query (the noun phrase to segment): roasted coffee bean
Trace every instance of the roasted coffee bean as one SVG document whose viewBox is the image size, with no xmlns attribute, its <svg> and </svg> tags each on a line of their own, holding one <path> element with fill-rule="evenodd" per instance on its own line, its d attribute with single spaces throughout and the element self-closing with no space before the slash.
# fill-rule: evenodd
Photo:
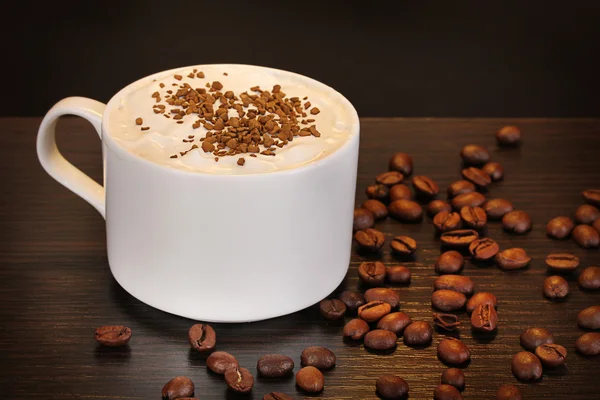
<svg viewBox="0 0 600 400">
<path fill-rule="evenodd" d="M 461 270 L 464 264 L 464 258 L 459 252 L 452 250 L 445 252 L 441 254 L 437 261 L 435 265 L 435 271 L 440 274 L 453 274 Z"/>
<path fill-rule="evenodd" d="M 520 391 L 516 386 L 509 384 L 502 384 L 497 392 L 495 399 L 498 400 L 521 400 L 523 399 L 522 395 Z"/>
<path fill-rule="evenodd" d="M 433 330 L 430 324 L 426 322 L 422 321 L 415 321 L 408 325 L 404 330 L 403 335 L 404 343 L 408 346 L 419 346 L 426 345 L 432 342 Z"/>
<path fill-rule="evenodd" d="M 526 212 L 518 210 L 514 210 L 504 215 L 502 219 L 503 228 L 509 232 L 513 232 L 518 234 L 522 234 L 529 231 L 532 226 L 531 218 Z"/>
<path fill-rule="evenodd" d="M 593 205 L 597 207 L 600 207 L 600 189 L 590 189 L 583 191 L 582 194 L 587 203 Z"/>
<path fill-rule="evenodd" d="M 385 185 L 386 186 L 390 187 L 394 185 L 398 184 L 402 182 L 404 178 L 403 174 L 400 173 L 396 171 L 388 171 L 390 172 L 385 172 L 378 175 L 377 175 L 376 179 L 376 183 Z"/>
<path fill-rule="evenodd" d="M 547 235 L 553 238 L 558 239 L 563 239 L 568 237 L 571 233 L 575 226 L 574 222 L 568 217 L 564 216 L 560 216 L 554 218 L 550 220 L 546 226 L 546 231 Z"/>
<path fill-rule="evenodd" d="M 459 391 L 454 386 L 446 384 L 439 384 L 434 390 L 434 400 L 462 400 L 463 398 Z"/>
<path fill-rule="evenodd" d="M 545 278 L 543 285 L 543 292 L 546 297 L 550 299 L 561 299 L 567 296 L 569 292 L 569 285 L 567 281 L 563 278 L 559 276 L 556 275 Z"/>
<path fill-rule="evenodd" d="M 485 188 L 491 183 L 491 179 L 489 175 L 482 170 L 474 167 L 470 167 L 462 170 L 462 176 L 467 180 L 471 181 L 476 187 L 481 188 Z"/>
<path fill-rule="evenodd" d="M 94 335 L 94 339 L 99 343 L 104 346 L 109 347 L 117 347 L 124 346 L 128 343 L 132 336 L 132 332 L 130 328 L 123 326 L 102 326 L 95 329 Z"/>
<path fill-rule="evenodd" d="M 358 208 L 354 210 L 353 230 L 356 231 L 368 229 L 373 227 L 375 222 L 375 218 L 372 212 L 366 209 L 362 208 Z"/>
<path fill-rule="evenodd" d="M 453 314 L 439 313 L 433 313 L 433 321 L 436 326 L 444 330 L 449 331 L 455 331 L 460 325 L 459 317 Z"/>
<path fill-rule="evenodd" d="M 528 381 L 541 379 L 542 373 L 542 365 L 538 357 L 534 353 L 523 351 L 515 355 L 512 360 L 512 372 L 516 378 L 522 381 Z"/>
<path fill-rule="evenodd" d="M 359 278 L 363 284 L 370 286 L 378 286 L 382 285 L 385 279 L 386 273 L 386 269 L 384 264 L 378 261 L 373 262 L 362 262 L 359 266 L 358 270 L 358 274 Z"/>
<path fill-rule="evenodd" d="M 348 311 L 354 312 L 358 310 L 358 308 L 366 303 L 363 294 L 358 292 L 346 290 L 340 293 L 338 297 L 346 306 Z"/>
<path fill-rule="evenodd" d="M 523 268 L 527 266 L 531 260 L 527 253 L 524 249 L 520 248 L 510 248 L 498 253 L 496 256 L 496 262 L 498 266 L 506 270 L 511 270 Z"/>
<path fill-rule="evenodd" d="M 216 334 L 214 330 L 211 326 L 204 324 L 194 324 L 190 329 L 188 333 L 188 338 L 189 342 L 193 349 L 199 352 L 208 352 L 212 351 L 215 347 L 216 343 Z"/>
<path fill-rule="evenodd" d="M 353 340 L 359 340 L 363 338 L 370 330 L 369 326 L 367 322 L 358 318 L 356 318 L 351 320 L 344 326 L 343 331 L 343 336 L 349 338 Z"/>
<path fill-rule="evenodd" d="M 596 219 L 593 223 L 592 226 L 596 231 L 600 233 L 600 218 Z"/>
<path fill-rule="evenodd" d="M 403 199 L 404 200 L 410 200 L 412 195 L 411 191 L 409 187 L 403 184 L 399 184 L 392 186 L 389 190 L 389 198 L 390 202 Z"/>
<path fill-rule="evenodd" d="M 389 171 L 396 171 L 401 173 L 405 176 L 411 175 L 413 168 L 413 161 L 411 156 L 405 153 L 395 153 L 391 158 L 389 162 Z"/>
<path fill-rule="evenodd" d="M 472 192 L 458 195 L 451 200 L 451 204 L 454 210 L 458 211 L 462 208 L 466 206 L 476 207 L 481 206 L 485 203 L 486 199 L 485 196 L 478 192 Z"/>
<path fill-rule="evenodd" d="M 376 185 L 371 185 L 366 188 L 366 194 L 368 198 L 377 200 L 383 202 L 389 201 L 390 197 L 390 188 L 384 185 L 378 184 L 374 184 Z"/>
<path fill-rule="evenodd" d="M 451 290 L 436 290 L 432 295 L 432 304 L 435 308 L 446 312 L 455 311 L 463 308 L 466 302 L 466 297 L 464 294 Z"/>
<path fill-rule="evenodd" d="M 483 204 L 483 208 L 487 215 L 490 220 L 500 220 L 505 215 L 514 210 L 513 205 L 509 200 L 498 198 L 488 200 Z"/>
<path fill-rule="evenodd" d="M 442 374 L 441 379 L 441 383 L 453 386 L 460 391 L 464 390 L 465 386 L 465 378 L 463 373 L 460 369 L 456 368 L 447 368 Z"/>
<path fill-rule="evenodd" d="M 453 211 L 451 206 L 448 202 L 441 200 L 433 200 L 428 204 L 427 208 L 427 212 L 429 216 L 433 218 L 434 216 L 443 211 L 449 212 Z"/>
<path fill-rule="evenodd" d="M 293 398 L 281 392 L 272 392 L 265 395 L 264 395 L 262 400 L 293 400 Z"/>
<path fill-rule="evenodd" d="M 391 312 L 391 305 L 382 301 L 372 301 L 358 308 L 358 317 L 368 322 L 375 322 Z"/>
<path fill-rule="evenodd" d="M 479 207 L 475 207 L 465 206 L 460 211 L 460 215 L 465 225 L 470 228 L 477 229 L 481 229 L 486 225 L 487 221 L 487 217 L 486 213 L 483 208 Z"/>
<path fill-rule="evenodd" d="M 576 340 L 575 345 L 576 350 L 580 353 L 587 356 L 595 356 L 600 355 L 600 333 L 596 332 L 590 332 L 582 335 Z"/>
<path fill-rule="evenodd" d="M 391 249 L 395 254 L 404 255 L 410 255 L 414 254 L 417 249 L 417 244 L 415 240 L 407 236 L 397 236 L 393 238 L 390 244 Z"/>
<path fill-rule="evenodd" d="M 319 304 L 320 312 L 323 317 L 328 320 L 338 320 L 343 318 L 346 311 L 346 307 L 344 303 L 337 299 L 323 299 Z"/>
<path fill-rule="evenodd" d="M 455 365 L 462 364 L 470 360 L 470 351 L 465 343 L 460 340 L 452 337 L 447 337 L 441 341 L 438 345 L 437 350 L 437 356 L 443 363 L 451 365 Z"/>
<path fill-rule="evenodd" d="M 468 193 L 475 192 L 476 188 L 471 182 L 464 180 L 460 180 L 452 183 L 448 186 L 447 191 L 447 195 L 450 199 L 459 195 Z"/>
<path fill-rule="evenodd" d="M 494 331 L 497 327 L 498 322 L 498 318 L 497 313 L 493 305 L 487 304 L 486 303 L 477 305 L 471 315 L 471 325 L 473 330 L 481 332 L 490 332 Z"/>
<path fill-rule="evenodd" d="M 584 309 L 579 312 L 577 319 L 578 325 L 582 328 L 587 329 L 596 330 L 600 329 L 600 305 L 596 306 L 591 306 Z"/>
<path fill-rule="evenodd" d="M 475 145 L 471 144 L 463 147 L 460 153 L 461 158 L 466 165 L 483 165 L 489 161 L 490 157 L 488 150 L 484 147 L 479 145 Z"/>
<path fill-rule="evenodd" d="M 364 346 L 369 349 L 383 351 L 392 349 L 396 346 L 397 336 L 395 333 L 387 330 L 380 329 L 376 329 L 367 333 L 364 338 Z"/>
<path fill-rule="evenodd" d="M 545 344 L 537 347 L 535 351 L 535 355 L 539 358 L 542 364 L 547 367 L 557 367 L 563 365 L 566 361 L 567 354 L 567 350 L 563 346 L 556 344 Z"/>
<path fill-rule="evenodd" d="M 308 393 L 318 393 L 322 391 L 324 387 L 324 376 L 320 370 L 312 366 L 306 366 L 297 372 L 296 377 L 296 385 L 302 390 Z"/>
<path fill-rule="evenodd" d="M 572 232 L 572 236 L 574 240 L 580 247 L 585 248 L 597 248 L 600 244 L 600 236 L 599 232 L 592 227 L 588 225 L 577 225 Z"/>
<path fill-rule="evenodd" d="M 580 261 L 578 257 L 573 254 L 569 253 L 552 253 L 547 256 L 545 261 L 548 268 L 554 271 L 559 272 L 569 272 L 575 270 L 579 265 Z"/>
<path fill-rule="evenodd" d="M 472 294 L 474 285 L 472 280 L 468 277 L 464 276 L 451 274 L 446 274 L 448 275 L 443 275 L 435 279 L 433 285 L 435 290 L 440 290 L 444 289 L 451 290 L 462 293 L 466 295 Z"/>
<path fill-rule="evenodd" d="M 301 354 L 301 365 L 304 367 L 308 366 L 312 366 L 321 370 L 327 370 L 331 369 L 335 366 L 336 362 L 336 357 L 334 353 L 330 350 L 324 347 L 318 346 L 311 346 L 304 349 Z"/>
<path fill-rule="evenodd" d="M 591 266 L 584 269 L 579 276 L 578 281 L 579 285 L 582 289 L 591 290 L 595 290 L 600 289 L 600 267 L 596 266 Z"/>
<path fill-rule="evenodd" d="M 385 242 L 385 235 L 381 231 L 371 228 L 366 229 L 355 232 L 355 239 L 359 250 L 374 252 L 381 250 Z"/>
<path fill-rule="evenodd" d="M 498 145 L 503 146 L 515 146 L 520 143 L 521 133 L 519 129 L 515 126 L 505 126 L 496 132 L 496 138 Z"/>
<path fill-rule="evenodd" d="M 294 362 L 292 358 L 281 354 L 268 354 L 260 357 L 257 363 L 258 376 L 269 378 L 280 378 L 291 374 L 294 368 Z"/>
<path fill-rule="evenodd" d="M 575 221 L 580 224 L 587 224 L 591 225 L 596 219 L 600 218 L 600 210 L 594 206 L 587 204 L 585 204 L 578 207 L 575 213 Z"/>
<path fill-rule="evenodd" d="M 386 268 L 386 277 L 388 282 L 398 284 L 405 284 L 411 282 L 411 272 L 407 267 L 403 266 L 392 266 Z"/>
<path fill-rule="evenodd" d="M 440 237 L 441 242 L 447 246 L 452 247 L 466 247 L 479 238 L 479 234 L 473 230 L 454 230 L 456 231 L 444 232 Z"/>
<path fill-rule="evenodd" d="M 478 239 L 470 243 L 469 247 L 469 251 L 472 256 L 474 260 L 488 260 L 496 256 L 499 251 L 499 247 L 497 243 L 493 240 L 489 238 L 484 238 Z"/>
<path fill-rule="evenodd" d="M 554 343 L 554 338 L 552 334 L 547 330 L 543 328 L 529 328 L 523 332 L 520 336 L 520 343 L 523 348 L 530 351 L 534 351 L 537 346 L 545 344 L 550 344 Z"/>
<path fill-rule="evenodd" d="M 401 221 L 406 222 L 416 222 L 421 220 L 423 212 L 422 207 L 417 203 L 413 201 L 409 200 L 399 199 L 401 200 L 396 200 L 390 203 L 388 210 L 390 216 Z"/>
<path fill-rule="evenodd" d="M 395 312 L 384 316 L 379 320 L 377 324 L 377 328 L 394 332 L 398 336 L 402 335 L 406 327 L 412 323 L 411 317 L 402 312 Z"/>
<path fill-rule="evenodd" d="M 451 231 L 459 229 L 461 225 L 461 218 L 459 214 L 455 212 L 443 211 L 436 215 L 433 219 L 433 224 L 438 232 L 442 233 Z"/>
<path fill-rule="evenodd" d="M 191 379 L 185 376 L 179 376 L 172 379 L 165 384 L 162 389 L 162 398 L 170 400 L 178 399 L 187 397 L 191 397 L 194 393 L 194 384 Z"/>
<path fill-rule="evenodd" d="M 487 304 L 495 308 L 497 307 L 497 299 L 495 295 L 491 293 L 487 292 L 479 292 L 471 297 L 468 301 L 466 307 L 467 312 L 472 313 L 479 305 L 483 305 Z"/>
<path fill-rule="evenodd" d="M 395 375 L 383 375 L 378 378 L 376 382 L 376 392 L 381 398 L 386 399 L 393 400 L 406 398 L 409 391 L 409 387 L 406 381 L 400 377 Z"/>
<path fill-rule="evenodd" d="M 364 295 L 365 299 L 368 303 L 376 301 L 382 301 L 389 304 L 393 308 L 398 307 L 400 299 L 399 295 L 394 289 L 386 288 L 372 288 L 365 291 Z"/>
<path fill-rule="evenodd" d="M 239 367 L 239 363 L 235 357 L 229 353 L 222 351 L 215 351 L 208 356 L 206 360 L 206 364 L 207 368 L 217 374 L 223 375 L 227 369 Z"/>
<path fill-rule="evenodd" d="M 224 375 L 225 381 L 229 388 L 235 392 L 240 393 L 247 393 L 251 391 L 254 385 L 254 379 L 251 373 L 248 369 L 244 368 L 236 367 L 227 370 Z"/>
<path fill-rule="evenodd" d="M 439 188 L 437 184 L 430 178 L 426 176 L 420 176 L 413 176 L 412 181 L 413 187 L 417 195 L 425 197 L 432 197 L 436 196 L 439 192 Z"/>
<path fill-rule="evenodd" d="M 381 220 L 387 218 L 388 212 L 386 205 L 380 201 L 375 199 L 367 199 L 361 206 L 361 207 L 370 211 L 373 215 L 376 220 Z"/>
<path fill-rule="evenodd" d="M 500 163 L 496 162 L 487 162 L 482 168 L 483 171 L 489 175 L 493 182 L 494 181 L 498 181 L 503 179 L 504 175 L 504 169 Z"/>
</svg>

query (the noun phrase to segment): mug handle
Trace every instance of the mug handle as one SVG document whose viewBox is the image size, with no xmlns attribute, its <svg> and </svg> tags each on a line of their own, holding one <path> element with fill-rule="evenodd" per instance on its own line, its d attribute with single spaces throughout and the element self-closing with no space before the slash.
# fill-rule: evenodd
<svg viewBox="0 0 600 400">
<path fill-rule="evenodd" d="M 55 130 L 58 119 L 64 115 L 76 115 L 88 120 L 96 130 L 101 139 L 102 137 L 101 124 L 103 115 L 106 105 L 98 101 L 82 97 L 68 97 L 58 102 L 47 112 L 40 125 L 37 138 L 37 153 L 40 163 L 50 176 L 89 203 L 105 218 L 105 188 L 99 184 L 67 161 L 58 150 L 55 138 Z"/>
</svg>

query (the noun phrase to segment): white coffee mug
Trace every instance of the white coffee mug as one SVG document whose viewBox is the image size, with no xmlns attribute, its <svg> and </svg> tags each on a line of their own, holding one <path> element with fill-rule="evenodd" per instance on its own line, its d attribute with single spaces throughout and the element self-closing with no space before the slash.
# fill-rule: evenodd
<svg viewBox="0 0 600 400">
<path fill-rule="evenodd" d="M 331 293 L 345 277 L 350 259 L 359 140 L 359 121 L 355 109 L 342 95 L 322 83 L 290 72 L 276 71 L 292 75 L 309 86 L 316 87 L 344 108 L 349 116 L 349 140 L 331 155 L 294 169 L 247 175 L 216 175 L 178 170 L 151 162 L 125 149 L 112 137 L 106 117 L 117 104 L 119 96 L 126 88 L 114 96 L 107 105 L 87 98 L 71 97 L 59 101 L 44 117 L 38 132 L 37 150 L 40 163 L 52 177 L 95 207 L 106 219 L 108 261 L 113 275 L 124 289 L 141 301 L 166 312 L 207 322 L 248 322 L 285 315 L 313 305 Z M 77 115 L 90 121 L 102 140 L 104 168 L 104 188 L 72 165 L 60 154 L 55 141 L 55 129 L 58 118 L 63 115 Z M 169 70 L 141 79 L 148 80 Z"/>
</svg>

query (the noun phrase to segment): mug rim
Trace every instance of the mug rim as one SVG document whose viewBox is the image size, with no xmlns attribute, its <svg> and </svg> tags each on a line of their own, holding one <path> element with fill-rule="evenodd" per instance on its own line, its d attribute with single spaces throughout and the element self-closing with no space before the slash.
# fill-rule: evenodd
<svg viewBox="0 0 600 400">
<path fill-rule="evenodd" d="M 111 97 L 102 116 L 101 128 L 102 132 L 102 142 L 112 151 L 116 152 L 119 158 L 131 160 L 165 172 L 206 177 L 209 176 L 221 179 L 248 179 L 253 176 L 260 177 L 267 175 L 277 175 L 298 173 L 305 170 L 321 167 L 335 161 L 339 155 L 349 148 L 358 144 L 360 133 L 360 123 L 357 111 L 350 101 L 338 91 L 319 81 L 301 74 L 285 70 L 258 65 L 229 63 L 215 63 L 213 64 L 202 64 L 179 67 L 161 71 L 148 75 L 128 84 Z M 218 174 L 201 171 L 184 170 L 153 162 L 128 150 L 111 136 L 108 121 L 110 113 L 125 91 L 139 82 L 152 79 L 160 75 L 172 73 L 177 71 L 192 68 L 201 68 L 205 66 L 240 67 L 247 67 L 261 69 L 291 75 L 326 90 L 329 98 L 337 99 L 349 116 L 350 133 L 347 141 L 323 158 L 293 168 L 280 170 L 259 172 L 248 174 Z"/>
</svg>

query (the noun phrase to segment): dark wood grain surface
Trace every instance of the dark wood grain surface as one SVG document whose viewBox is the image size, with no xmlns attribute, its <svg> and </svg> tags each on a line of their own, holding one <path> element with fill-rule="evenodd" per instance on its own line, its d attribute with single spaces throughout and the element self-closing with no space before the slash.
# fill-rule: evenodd
<svg viewBox="0 0 600 400">
<path fill-rule="evenodd" d="M 196 384 L 196 395 L 202 399 L 238 398 L 227 391 L 222 379 L 207 372 L 203 358 L 188 350 L 187 331 L 193 321 L 160 312 L 132 298 L 112 279 L 106 257 L 104 221 L 93 208 L 47 176 L 35 159 L 35 136 L 40 118 L 0 119 L 0 159 L 2 175 L 0 213 L 0 363 L 2 394 L 8 399 L 159 399 L 162 385 L 175 375 L 189 375 Z M 568 277 L 572 291 L 565 302 L 551 302 L 542 297 L 541 284 L 547 274 L 543 259 L 551 250 L 572 251 L 582 259 L 582 266 L 600 265 L 600 251 L 579 249 L 572 241 L 552 241 L 545 236 L 544 225 L 553 216 L 571 214 L 582 201 L 581 190 L 600 186 L 600 120 L 554 120 L 364 119 L 362 129 L 357 205 L 365 199 L 364 190 L 378 172 L 386 171 L 388 157 L 397 150 L 413 154 L 417 173 L 431 176 L 444 190 L 449 183 L 460 178 L 459 149 L 468 142 L 488 146 L 494 159 L 506 167 L 505 181 L 491 185 L 488 196 L 506 198 L 533 216 L 534 229 L 524 236 L 507 235 L 496 222 L 486 230 L 502 247 L 524 246 L 533 258 L 530 268 L 507 274 L 494 266 L 480 267 L 468 263 L 462 273 L 474 279 L 477 291 L 491 291 L 498 296 L 500 325 L 494 338 L 473 336 L 465 312 L 461 313 L 460 336 L 472 350 L 472 361 L 465 371 L 467 385 L 465 399 L 490 399 L 501 383 L 517 383 L 527 399 L 599 399 L 600 357 L 585 358 L 574 352 L 574 341 L 582 332 L 576 325 L 576 314 L 584 307 L 600 304 L 600 293 L 581 292 L 576 283 L 577 272 Z M 252 372 L 259 356 L 266 353 L 284 353 L 294 358 L 298 371 L 302 349 L 310 345 L 326 345 L 338 355 L 337 368 L 325 373 L 326 389 L 317 397 L 331 399 L 375 399 L 375 379 L 386 372 L 403 376 L 409 384 L 411 399 L 430 399 L 444 367 L 436 357 L 436 345 L 445 335 L 436 333 L 432 345 L 423 349 L 408 348 L 400 342 L 392 355 L 375 355 L 358 346 L 347 345 L 341 338 L 342 325 L 323 321 L 316 306 L 294 314 L 258 323 L 242 324 L 214 324 L 218 337 L 218 349 L 233 353 Z M 402 299 L 400 309 L 416 320 L 431 320 L 430 294 L 435 273 L 432 265 L 441 251 L 428 218 L 421 224 L 402 224 L 389 219 L 376 225 L 390 237 L 397 234 L 411 234 L 420 244 L 415 261 L 405 263 L 413 273 L 412 284 L 397 287 Z M 520 332 L 533 325 L 548 328 L 569 352 L 567 368 L 545 372 L 542 380 L 534 384 L 518 383 L 510 372 L 511 356 L 521 350 L 518 339 Z M 90 125 L 79 119 L 63 119 L 59 125 L 59 147 L 68 158 L 96 179 L 102 178 L 100 144 Z M 128 349 L 108 351 L 97 347 L 92 335 L 95 327 L 105 324 L 125 324 L 135 332 Z M 525 134 L 522 148 L 499 150 L 494 143 L 494 130 L 509 122 L 519 125 Z M 295 389 L 293 378 L 277 381 L 258 379 L 252 395 L 243 398 L 261 399 L 268 391 L 285 391 L 297 399 L 306 397 Z M 356 266 L 365 258 L 353 253 L 352 264 L 341 288 L 358 288 Z M 390 265 L 403 263 L 393 258 L 386 247 L 381 259 Z M 198 282 L 199 289 L 211 282 Z"/>
</svg>

